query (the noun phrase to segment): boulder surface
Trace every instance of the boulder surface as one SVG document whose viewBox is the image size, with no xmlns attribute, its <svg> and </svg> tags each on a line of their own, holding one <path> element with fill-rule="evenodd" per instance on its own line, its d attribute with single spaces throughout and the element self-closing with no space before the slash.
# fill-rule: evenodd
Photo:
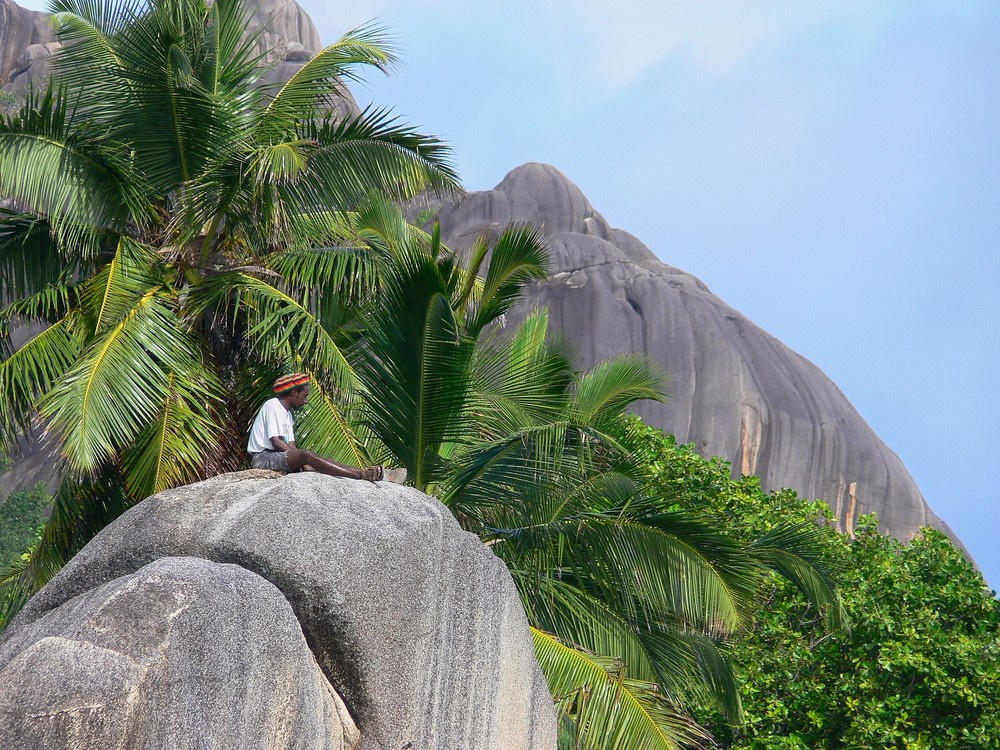
<svg viewBox="0 0 1000 750">
<path fill-rule="evenodd" d="M 264 56 L 272 67 L 264 73 L 258 85 L 268 94 L 272 94 L 294 75 L 309 59 L 323 48 L 319 33 L 310 17 L 295 0 L 250 0 L 247 4 L 250 27 L 258 33 L 254 49 Z M 17 102 L 23 99 L 31 89 L 42 90 L 49 71 L 50 56 L 62 45 L 53 41 L 54 33 L 46 14 L 22 8 L 11 0 L 0 0 L 0 87 Z M 359 113 L 359 108 L 347 88 L 342 86 L 341 97 L 328 102 L 329 109 L 341 117 Z"/>
<path fill-rule="evenodd" d="M 704 456 L 721 456 L 731 462 L 734 474 L 759 475 L 765 489 L 793 488 L 805 497 L 825 499 L 838 517 L 842 530 L 850 531 L 858 515 L 877 511 L 882 531 L 909 540 L 925 524 L 953 533 L 929 507 L 900 459 L 879 439 L 838 388 L 819 369 L 720 300 L 696 277 L 663 263 L 634 236 L 610 226 L 575 185 L 553 166 L 531 163 L 512 170 L 494 190 L 466 194 L 451 202 L 432 204 L 441 219 L 443 242 L 463 251 L 483 232 L 495 232 L 512 222 L 528 222 L 544 230 L 553 253 L 549 279 L 535 284 L 524 302 L 510 316 L 513 323 L 537 305 L 549 305 L 551 321 L 575 351 L 582 369 L 622 352 L 644 352 L 664 365 L 670 378 L 668 403 L 642 403 L 637 411 L 648 422 L 676 435 L 681 442 L 692 442 Z"/>
<path fill-rule="evenodd" d="M 22 8 L 11 0 L 0 0 L 0 85 L 6 84 L 27 66 L 27 58 L 21 59 L 25 50 L 34 45 L 44 45 L 52 40 L 52 34 L 46 14 Z"/>
<path fill-rule="evenodd" d="M 507 569 L 474 535 L 464 532 L 444 506 L 416 490 L 384 482 L 372 484 L 302 472 L 275 480 L 252 471 L 228 475 L 158 494 L 137 505 L 95 537 L 48 585 L 32 598 L 0 641 L 0 657 L 22 651 L 22 645 L 72 631 L 120 587 L 136 587 L 130 577 L 162 558 L 195 558 L 250 572 L 278 590 L 289 605 L 320 670 L 343 701 L 360 732 L 363 750 L 435 749 L 492 750 L 554 750 L 557 741 L 553 703 L 535 659 L 527 621 Z M 225 621 L 238 620 L 244 603 L 224 595 L 216 605 Z M 139 632 L 142 625 L 102 620 L 110 632 L 94 648 L 119 639 L 118 631 Z M 181 657 L 176 669 L 197 672 L 195 659 Z M 201 721 L 179 707 L 176 722 Z M 122 607 L 132 618 L 141 617 L 144 608 Z M 43 681 L 29 691 L 41 695 L 49 689 Z M 97 748 L 68 742 L 43 746 Z"/>
<path fill-rule="evenodd" d="M 307 750 L 353 750 L 360 747 L 360 735 L 345 707 L 317 665 L 288 602 L 270 582 L 240 567 L 184 557 L 165 557 L 83 593 L 26 626 L 17 628 L 0 649 L 0 726 L 3 746 L 22 750 L 68 748 L 168 750 L 208 747 L 272 750 L 277 747 Z"/>
</svg>

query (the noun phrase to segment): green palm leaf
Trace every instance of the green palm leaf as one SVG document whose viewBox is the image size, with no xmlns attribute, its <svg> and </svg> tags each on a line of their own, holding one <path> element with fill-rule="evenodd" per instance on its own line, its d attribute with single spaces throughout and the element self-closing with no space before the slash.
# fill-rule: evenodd
<svg viewBox="0 0 1000 750">
<path fill-rule="evenodd" d="M 210 94 L 216 94 L 223 88 L 241 88 L 246 82 L 255 80 L 267 54 L 255 51 L 264 32 L 263 27 L 251 28 L 251 16 L 241 0 L 217 0 L 207 9 L 210 17 L 205 34 L 206 58 L 205 64 L 199 67 L 199 79 Z"/>
<path fill-rule="evenodd" d="M 744 719 L 739 685 L 731 666 L 720 647 L 720 642 L 701 633 L 673 625 L 668 628 L 661 622 L 659 627 L 644 626 L 637 629 L 637 634 L 656 672 L 655 682 L 668 694 L 674 696 L 681 705 L 699 704 L 716 706 L 729 721 L 738 726 Z"/>
<path fill-rule="evenodd" d="M 144 0 L 70 0 L 51 0 L 48 6 L 48 13 L 52 15 L 58 31 L 64 20 L 59 16 L 66 15 L 69 21 L 77 20 L 84 22 L 96 34 L 106 38 L 118 33 L 135 19 L 148 6 Z M 92 60 L 95 58 L 80 56 L 79 60 Z M 97 55 L 98 60 L 102 56 Z"/>
<path fill-rule="evenodd" d="M 438 479 L 440 451 L 446 443 L 464 440 L 469 428 L 465 413 L 470 387 L 471 343 L 463 338 L 447 296 L 451 282 L 433 259 L 418 252 L 401 256 L 399 267 L 389 274 L 385 289 L 366 319 L 366 334 L 355 355 L 359 374 L 364 382 L 364 423 L 397 461 L 406 467 L 415 486 L 422 489 Z"/>
<path fill-rule="evenodd" d="M 552 570 L 524 570 L 515 563 L 511 565 L 511 573 L 517 585 L 525 611 L 534 627 L 557 636 L 562 643 L 572 645 L 593 653 L 613 654 L 627 665 L 631 676 L 649 682 L 658 681 L 657 673 L 646 647 L 632 624 L 606 602 L 554 574 Z"/>
<path fill-rule="evenodd" d="M 666 375 L 662 368 L 647 357 L 639 354 L 625 354 L 600 362 L 582 377 L 576 391 L 574 405 L 579 421 L 601 431 L 607 431 L 618 422 L 623 411 L 636 401 L 646 399 L 658 401 L 665 401 Z"/>
<path fill-rule="evenodd" d="M 676 536 L 612 512 L 591 513 L 579 516 L 567 515 L 551 522 L 506 531 L 521 544 L 548 545 L 561 548 L 563 565 L 579 579 L 589 580 L 606 600 L 615 601 L 633 616 L 643 615 L 652 619 L 655 612 L 668 613 L 680 623 L 720 635 L 734 632 L 742 622 L 739 589 L 714 566 L 703 550 L 684 537 Z M 592 570 L 600 570 L 602 576 L 590 577 Z"/>
<path fill-rule="evenodd" d="M 207 371 L 198 375 L 188 372 L 184 378 L 171 372 L 168 377 L 164 400 L 156 417 L 124 452 L 122 463 L 123 479 L 128 493 L 134 498 L 144 498 L 161 491 L 203 478 L 207 459 L 206 452 L 216 441 L 215 436 L 220 430 L 219 420 L 206 408 L 205 403 L 211 403 L 217 407 L 221 401 L 222 385 Z"/>
<path fill-rule="evenodd" d="M 547 259 L 544 236 L 539 230 L 526 225 L 512 225 L 503 232 L 491 248 L 489 265 L 479 303 L 467 325 L 469 334 L 475 338 L 485 327 L 499 318 L 513 307 L 529 282 L 545 278 Z M 486 243 L 479 243 L 474 250 L 472 272 L 476 270 L 486 252 Z"/>
<path fill-rule="evenodd" d="M 309 404 L 301 418 L 297 417 L 296 430 L 299 436 L 298 442 L 316 452 L 339 462 L 355 466 L 367 466 L 372 462 L 355 426 L 357 422 L 356 413 L 359 408 L 357 396 L 352 393 L 344 394 L 338 399 L 323 387 L 322 380 L 313 376 L 311 382 Z"/>
<path fill-rule="evenodd" d="M 115 251 L 108 263 L 81 286 L 79 313 L 89 330 L 96 334 L 102 334 L 119 322 L 132 310 L 136 302 L 162 283 L 165 275 L 163 266 L 155 252 L 150 248 L 134 241 L 125 236 L 120 236 Z"/>
<path fill-rule="evenodd" d="M 71 369 L 80 352 L 80 342 L 71 333 L 71 319 L 65 318 L 42 331 L 19 349 L 0 362 L 0 426 L 3 450 L 8 451 L 16 444 L 21 434 L 28 431 L 37 413 L 40 398 Z"/>
<path fill-rule="evenodd" d="M 78 303 L 79 293 L 79 286 L 75 284 L 53 284 L 45 287 L 33 294 L 17 299 L 0 311 L 0 323 L 5 331 L 4 336 L 9 338 L 11 325 L 23 325 L 28 322 L 47 326 L 54 324 L 69 314 Z M 8 340 L 3 346 L 8 352 L 12 352 L 12 348 Z"/>
<path fill-rule="evenodd" d="M 102 122 L 108 122 L 106 108 L 129 97 L 134 89 L 133 82 L 123 75 L 122 63 L 114 44 L 115 37 L 139 18 L 147 6 L 143 0 L 55 0 L 50 3 L 51 21 L 57 38 L 62 45 L 52 58 L 53 77 L 76 95 L 76 102 L 82 102 L 89 117 Z"/>
<path fill-rule="evenodd" d="M 847 625 L 847 618 L 834 581 L 835 572 L 828 562 L 830 558 L 823 546 L 824 539 L 819 526 L 813 522 L 776 527 L 752 543 L 751 549 L 762 563 L 791 582 L 824 614 L 828 627 L 837 628 Z"/>
<path fill-rule="evenodd" d="M 675 599 L 674 610 L 682 620 L 700 624 L 705 632 L 715 635 L 730 635 L 744 622 L 753 604 L 759 581 L 758 568 L 750 554 L 737 543 L 709 524 L 685 511 L 649 512 L 656 504 L 652 503 L 644 508 L 633 508 L 636 519 L 630 522 L 643 543 L 662 543 L 669 562 L 667 569 Z"/>
<path fill-rule="evenodd" d="M 260 136 L 265 140 L 285 137 L 289 131 L 294 131 L 295 123 L 300 120 L 311 119 L 324 110 L 330 108 L 341 95 L 340 79 L 361 80 L 354 68 L 364 65 L 386 72 L 395 59 L 384 30 L 374 26 L 365 26 L 350 32 L 322 50 L 297 71 L 276 93 L 265 109 L 260 120 Z"/>
<path fill-rule="evenodd" d="M 143 427 L 155 421 L 169 393 L 170 372 L 189 374 L 198 370 L 199 353 L 182 322 L 153 290 L 140 298 L 122 319 L 91 342 L 58 384 L 46 393 L 41 402 L 41 411 L 62 441 L 63 453 L 72 471 L 90 474 L 112 459 L 136 438 Z"/>
<path fill-rule="evenodd" d="M 533 628 L 532 633 L 537 658 L 556 702 L 558 711 L 571 716 L 576 730 L 578 747 L 597 750 L 627 748 L 638 750 L 676 749 L 686 746 L 700 746 L 709 740 L 706 733 L 656 691 L 655 685 L 627 678 L 624 666 L 616 660 L 591 654 L 566 646 L 552 635 Z"/>
<path fill-rule="evenodd" d="M 275 272 L 281 280 L 281 289 L 302 302 L 303 306 L 329 330 L 333 331 L 350 320 L 364 301 L 374 293 L 381 276 L 380 257 L 366 247 L 312 247 L 282 251 L 263 258 L 259 262 L 261 267 Z"/>
<path fill-rule="evenodd" d="M 368 108 L 356 117 L 338 122 L 328 118 L 321 123 L 304 123 L 300 125 L 299 136 L 316 141 L 317 149 L 311 154 L 310 169 L 315 193 L 324 205 L 351 207 L 361 205 L 371 194 L 382 194 L 394 199 L 408 198 L 426 190 L 449 191 L 458 187 L 458 179 L 450 160 L 450 151 L 438 138 L 421 135 L 411 127 L 403 124 L 387 110 Z"/>
<path fill-rule="evenodd" d="M 346 390 L 357 385 L 356 375 L 334 338 L 300 302 L 271 284 L 242 271 L 229 271 L 212 275 L 190 290 L 185 314 L 193 321 L 210 312 L 236 329 L 238 320 L 246 323 L 246 346 L 267 362 L 300 360 L 311 370 L 340 390 Z"/>
<path fill-rule="evenodd" d="M 50 223 L 36 216 L 0 209 L 0 282 L 8 300 L 14 301 L 40 293 L 52 285 L 61 284 L 77 270 L 74 263 L 69 263 L 53 240 Z"/>
<path fill-rule="evenodd" d="M 527 427 L 535 427 L 562 420 L 569 404 L 569 393 L 574 377 L 569 357 L 547 341 L 548 323 L 548 310 L 539 310 L 529 315 L 511 335 L 495 332 L 482 338 L 476 352 L 475 369 L 476 412 L 482 415 L 482 421 L 496 437 L 512 435 Z"/>
<path fill-rule="evenodd" d="M 30 95 L 20 111 L 10 118 L 0 118 L 0 191 L 28 209 L 47 218 L 56 239 L 62 246 L 83 247 L 89 252 L 96 251 L 98 239 L 95 228 L 123 229 L 127 220 L 131 219 L 141 224 L 150 218 L 149 205 L 141 191 L 142 184 L 123 153 L 107 142 L 102 133 L 75 124 L 69 114 L 64 94 L 49 90 L 40 99 Z"/>
</svg>

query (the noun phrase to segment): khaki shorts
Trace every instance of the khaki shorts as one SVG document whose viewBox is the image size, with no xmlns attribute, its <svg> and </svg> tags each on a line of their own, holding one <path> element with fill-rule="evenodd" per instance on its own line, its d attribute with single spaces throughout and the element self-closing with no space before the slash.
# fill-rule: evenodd
<svg viewBox="0 0 1000 750">
<path fill-rule="evenodd" d="M 284 472 L 291 472 L 288 462 L 287 452 L 265 450 L 261 452 L 250 454 L 251 462 L 251 467 L 258 469 L 265 469 Z"/>
</svg>

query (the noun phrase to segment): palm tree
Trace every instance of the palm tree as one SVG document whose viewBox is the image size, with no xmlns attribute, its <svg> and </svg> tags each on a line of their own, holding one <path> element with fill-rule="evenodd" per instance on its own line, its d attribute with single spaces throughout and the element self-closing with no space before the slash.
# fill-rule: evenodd
<svg viewBox="0 0 1000 750">
<path fill-rule="evenodd" d="M 450 190 L 458 184 L 445 147 L 376 109 L 338 121 L 326 113 L 340 83 L 367 66 L 386 71 L 395 59 L 375 28 L 357 29 L 315 56 L 278 90 L 265 94 L 254 86 L 267 68 L 240 0 L 56 0 L 51 10 L 62 48 L 54 58 L 53 85 L 0 122 L 0 192 L 14 204 L 0 216 L 0 281 L 7 304 L 0 312 L 6 346 L 0 368 L 0 441 L 7 450 L 36 428 L 58 444 L 65 481 L 55 499 L 54 515 L 30 561 L 0 575 L 0 622 L 4 621 L 96 531 L 131 504 L 154 492 L 238 465 L 249 418 L 277 370 L 291 365 L 317 376 L 313 420 L 329 454 L 359 463 L 368 457 L 337 397 L 355 388 L 357 378 L 343 351 L 350 333 L 340 327 L 377 278 L 378 247 L 366 241 L 356 209 L 372 195 L 407 197 L 425 190 Z M 27 321 L 38 324 L 41 332 L 14 352 L 8 330 Z"/>
<path fill-rule="evenodd" d="M 468 271 L 435 235 L 396 242 L 382 286 L 363 315 L 357 345 L 347 353 L 361 382 L 361 417 L 373 455 L 405 465 L 415 486 L 438 495 L 466 528 L 480 535 L 508 565 L 533 628 L 537 655 L 557 701 L 567 746 L 593 748 L 668 748 L 705 744 L 709 739 L 683 709 L 692 700 L 711 700 L 738 720 L 740 709 L 737 687 L 718 644 L 750 620 L 762 578 L 770 569 L 785 573 L 835 616 L 838 611 L 829 573 L 815 553 L 818 543 L 811 527 L 781 528 L 750 547 L 738 544 L 705 521 L 670 507 L 670 498 L 644 489 L 643 470 L 626 448 L 630 422 L 623 412 L 639 398 L 663 399 L 664 376 L 644 358 L 622 355 L 578 377 L 569 358 L 550 341 L 547 312 L 538 310 L 510 331 L 502 323 L 528 283 L 544 274 L 546 253 L 539 233 L 517 225 L 502 232 L 492 243 L 482 238 L 471 250 Z M 484 279 L 476 279 L 489 258 Z"/>
<path fill-rule="evenodd" d="M 565 736 L 581 747 L 675 747 L 704 739 L 681 708 L 687 697 L 705 694 L 739 708 L 716 641 L 741 623 L 759 571 L 774 563 L 825 593 L 823 574 L 796 547 L 795 529 L 752 550 L 737 548 L 710 526 L 670 511 L 661 498 L 642 492 L 621 437 L 623 411 L 638 398 L 662 398 L 662 377 L 645 362 L 626 356 L 579 377 L 550 338 L 542 311 L 509 332 L 501 324 L 526 284 L 544 274 L 545 252 L 537 232 L 517 226 L 475 246 L 467 270 L 439 241 L 414 230 L 370 194 L 401 196 L 456 183 L 442 146 L 374 111 L 339 123 L 321 114 L 340 77 L 359 65 L 383 68 L 392 62 L 377 31 L 361 29 L 321 53 L 268 100 L 251 86 L 261 70 L 238 1 L 169 0 L 108 6 L 82 0 L 55 7 L 64 48 L 56 61 L 57 88 L 31 98 L 19 112 L 0 121 L 0 192 L 17 202 L 0 225 L 0 280 L 11 303 L 0 312 L 0 322 L 36 321 L 45 328 L 0 364 L 0 436 L 7 447 L 39 424 L 59 443 L 66 477 L 40 544 L 27 564 L 7 573 L 2 617 L 8 616 L 102 525 L 149 493 L 236 465 L 249 416 L 278 368 L 288 364 L 313 373 L 316 387 L 303 432 L 341 461 L 392 460 L 407 467 L 414 485 L 437 494 L 508 563 L 533 625 L 537 651 L 564 720 Z"/>
<path fill-rule="evenodd" d="M 662 748 L 703 745 L 709 738 L 683 711 L 693 701 L 710 701 L 737 723 L 742 715 L 738 689 L 719 644 L 751 622 L 765 576 L 774 571 L 789 578 L 837 623 L 840 612 L 830 570 L 822 557 L 818 528 L 808 524 L 777 529 L 745 546 L 694 514 L 676 509 L 668 493 L 643 481 L 646 469 L 626 448 L 632 424 L 623 411 L 640 398 L 662 398 L 663 378 L 642 358 L 626 355 L 600 364 L 578 378 L 547 379 L 545 373 L 558 372 L 561 357 L 546 344 L 546 314 L 539 311 L 514 332 L 503 397 L 492 391 L 493 412 L 507 418 L 503 431 L 461 452 L 442 497 L 468 529 L 476 531 L 508 565 L 534 629 L 536 651 L 575 748 Z M 547 390 L 548 421 L 532 418 L 517 400 Z"/>
</svg>

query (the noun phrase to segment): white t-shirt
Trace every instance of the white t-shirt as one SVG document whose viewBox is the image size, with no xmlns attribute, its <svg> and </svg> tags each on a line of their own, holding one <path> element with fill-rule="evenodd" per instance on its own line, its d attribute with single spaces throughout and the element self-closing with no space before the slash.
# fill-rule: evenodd
<svg viewBox="0 0 1000 750">
<path fill-rule="evenodd" d="M 283 406 L 280 400 L 276 397 L 265 402 L 260 409 L 252 425 L 246 450 L 250 453 L 256 453 L 266 450 L 275 450 L 270 438 L 275 437 L 283 437 L 286 442 L 291 442 L 295 441 L 293 419 L 291 412 Z"/>
</svg>

